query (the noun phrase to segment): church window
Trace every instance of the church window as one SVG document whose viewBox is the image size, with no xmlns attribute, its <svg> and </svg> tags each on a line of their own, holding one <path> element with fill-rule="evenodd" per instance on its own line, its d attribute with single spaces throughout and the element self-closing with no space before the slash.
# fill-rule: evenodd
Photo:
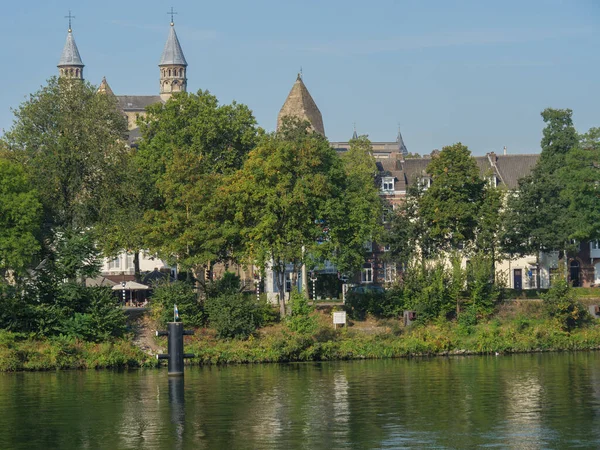
<svg viewBox="0 0 600 450">
<path fill-rule="evenodd" d="M 168 69 L 168 75 L 171 76 L 171 69 Z"/>
</svg>

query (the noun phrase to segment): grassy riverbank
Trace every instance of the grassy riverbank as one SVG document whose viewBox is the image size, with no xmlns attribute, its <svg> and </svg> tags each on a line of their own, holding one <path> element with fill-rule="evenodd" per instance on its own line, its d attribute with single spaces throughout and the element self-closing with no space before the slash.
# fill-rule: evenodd
<svg viewBox="0 0 600 450">
<path fill-rule="evenodd" d="M 432 355 L 486 354 L 522 352 L 584 350 L 600 349 L 600 325 L 595 322 L 570 332 L 563 331 L 555 322 L 543 316 L 540 309 L 541 305 L 531 302 L 516 302 L 500 308 L 493 319 L 471 326 L 445 321 L 405 328 L 396 320 L 372 320 L 352 323 L 348 329 L 332 330 L 328 311 L 318 314 L 319 329 L 313 334 L 292 333 L 282 324 L 264 329 L 248 340 L 220 340 L 211 329 L 197 330 L 196 336 L 186 337 L 186 352 L 192 352 L 197 356 L 187 362 L 194 365 L 364 359 L 374 359 Z M 63 338 L 32 340 L 21 334 L 0 332 L 0 371 L 156 367 L 156 358 L 135 346 L 132 339 L 122 339 L 109 343 L 98 344 Z M 166 349 L 166 339 L 157 340 L 156 348 Z"/>
</svg>

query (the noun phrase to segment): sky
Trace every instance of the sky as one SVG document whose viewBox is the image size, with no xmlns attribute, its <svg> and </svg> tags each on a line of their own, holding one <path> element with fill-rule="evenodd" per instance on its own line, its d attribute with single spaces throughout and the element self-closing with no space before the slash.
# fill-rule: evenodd
<svg viewBox="0 0 600 450">
<path fill-rule="evenodd" d="M 301 69 L 305 83 L 322 114 L 327 137 L 332 141 L 347 141 L 354 128 L 374 141 L 394 141 L 400 126 L 408 151 L 424 154 L 461 141 L 477 156 L 488 152 L 529 153 L 539 153 L 543 122 L 539 113 L 547 107 L 572 109 L 575 126 L 580 133 L 600 124 L 600 0 L 437 1 L 431 0 L 304 0 L 300 3 L 281 0 L 159 1 L 155 0 L 101 1 L 23 0 L 3 6 L 0 18 L 0 65 L 0 130 L 9 130 L 13 121 L 12 111 L 55 74 L 67 33 L 69 9 L 73 16 L 73 33 L 85 66 L 84 77 L 97 86 L 104 75 L 116 95 L 157 95 L 159 90 L 158 64 L 169 30 L 171 5 L 176 10 L 175 27 L 188 64 L 188 91 L 208 90 L 224 104 L 234 101 L 249 105 L 261 127 L 273 132 L 279 111 Z"/>
</svg>

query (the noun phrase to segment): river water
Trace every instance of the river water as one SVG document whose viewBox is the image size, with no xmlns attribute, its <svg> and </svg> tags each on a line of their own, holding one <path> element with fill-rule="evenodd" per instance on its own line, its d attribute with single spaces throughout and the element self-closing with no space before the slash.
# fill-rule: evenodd
<svg viewBox="0 0 600 450">
<path fill-rule="evenodd" d="M 186 369 L 185 379 L 168 379 L 166 369 L 126 371 L 86 371 L 0 374 L 0 449 L 350 449 L 409 448 L 471 448 L 478 447 L 528 449 L 600 448 L 600 352 L 405 359 L 395 360 L 192 368 Z"/>
</svg>

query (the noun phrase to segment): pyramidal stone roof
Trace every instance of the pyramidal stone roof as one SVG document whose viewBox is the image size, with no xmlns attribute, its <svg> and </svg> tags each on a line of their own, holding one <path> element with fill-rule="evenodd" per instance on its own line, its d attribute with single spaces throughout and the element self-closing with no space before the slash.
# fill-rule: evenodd
<svg viewBox="0 0 600 450">
<path fill-rule="evenodd" d="M 58 67 L 72 66 L 85 67 L 82 61 L 74 38 L 71 29 L 69 29 L 65 45 L 62 52 Z"/>
<path fill-rule="evenodd" d="M 299 75 L 279 113 L 277 123 L 277 130 L 281 127 L 283 118 L 288 116 L 295 117 L 301 120 L 306 120 L 311 123 L 313 130 L 325 136 L 322 115 L 305 85 L 300 75 Z"/>
<path fill-rule="evenodd" d="M 107 82 L 105 77 L 104 76 L 98 88 L 98 93 L 101 93 L 114 96 L 114 93 Z"/>
<path fill-rule="evenodd" d="M 188 66 L 186 61 L 180 44 L 177 35 L 175 31 L 173 22 L 171 22 L 170 32 L 165 45 L 160 61 L 159 66 L 168 65 L 179 65 Z"/>
</svg>

